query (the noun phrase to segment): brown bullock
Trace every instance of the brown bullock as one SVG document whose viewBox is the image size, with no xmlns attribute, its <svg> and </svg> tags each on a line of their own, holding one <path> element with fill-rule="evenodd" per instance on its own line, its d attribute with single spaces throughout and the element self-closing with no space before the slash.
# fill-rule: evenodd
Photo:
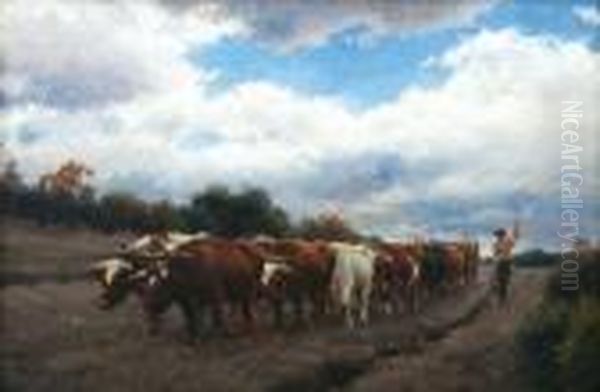
<svg viewBox="0 0 600 392">
<path fill-rule="evenodd" d="M 465 255 L 461 246 L 456 243 L 445 243 L 443 246 L 444 255 L 443 260 L 446 265 L 446 283 L 451 287 L 455 287 L 460 285 L 464 282 L 463 279 L 466 273 L 464 273 L 466 264 Z"/>
<path fill-rule="evenodd" d="M 205 309 L 211 310 L 214 327 L 221 329 L 226 327 L 223 316 L 224 305 L 230 305 L 232 309 L 239 309 L 248 325 L 253 321 L 253 304 L 257 297 L 259 289 L 259 281 L 263 262 L 259 254 L 243 243 L 229 241 L 213 238 L 208 238 L 187 243 L 168 256 L 168 261 L 152 269 L 148 263 L 143 264 L 141 271 L 146 273 L 147 278 L 142 281 L 138 280 L 133 288 L 140 294 L 145 312 L 150 324 L 150 330 L 155 333 L 158 329 L 160 317 L 173 303 L 179 306 L 183 313 L 189 338 L 193 340 L 196 335 L 198 315 Z M 140 276 L 139 272 L 134 276 Z M 136 266 L 135 262 L 130 264 Z"/>
<path fill-rule="evenodd" d="M 479 249 L 479 245 L 477 241 L 468 242 L 462 245 L 466 256 L 465 280 L 468 284 L 473 283 L 477 279 L 480 260 Z"/>
<path fill-rule="evenodd" d="M 462 241 L 460 242 L 449 242 L 444 244 L 445 261 L 448 266 L 448 270 L 449 274 L 448 278 L 450 286 L 463 285 L 468 284 L 475 279 L 477 273 L 479 254 L 479 248 L 477 242 Z"/>
<path fill-rule="evenodd" d="M 325 311 L 329 294 L 329 287 L 334 264 L 334 254 L 326 242 L 295 240 L 282 240 L 280 241 L 263 241 L 257 242 L 262 250 L 270 255 L 264 266 L 262 278 L 262 283 L 273 304 L 274 310 L 274 321 L 277 327 L 282 325 L 283 311 L 283 306 L 286 300 L 291 301 L 294 307 L 297 323 L 304 319 L 304 307 L 307 302 L 311 304 L 314 316 L 322 315 Z"/>
<path fill-rule="evenodd" d="M 417 249 L 414 245 L 395 243 L 385 243 L 379 245 L 378 249 L 379 253 L 376 266 L 375 289 L 375 294 L 378 300 L 388 305 L 388 313 L 398 312 L 401 306 L 401 301 L 408 305 L 411 312 L 417 310 L 419 273 L 418 254 Z"/>
<path fill-rule="evenodd" d="M 431 294 L 443 288 L 455 288 L 468 282 L 476 273 L 478 248 L 471 243 L 461 242 L 440 242 L 434 241 L 423 245 L 423 255 L 420 261 L 421 279 L 422 284 L 427 290 Z"/>
</svg>

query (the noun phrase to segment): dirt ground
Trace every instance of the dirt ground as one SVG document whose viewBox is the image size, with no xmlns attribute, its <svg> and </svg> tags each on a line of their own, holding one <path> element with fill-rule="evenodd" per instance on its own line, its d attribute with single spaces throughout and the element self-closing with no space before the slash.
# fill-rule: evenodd
<svg viewBox="0 0 600 392">
<path fill-rule="evenodd" d="M 136 302 L 132 300 L 110 313 L 99 311 L 92 303 L 98 290 L 91 282 L 80 279 L 86 266 L 96 257 L 110 251 L 114 243 L 111 238 L 88 232 L 41 229 L 22 223 L 16 223 L 3 230 L 0 300 L 2 310 L 1 349 L 3 391 L 268 391 L 316 391 L 339 390 L 366 391 L 474 391 L 507 389 L 524 392 L 524 385 L 509 380 L 515 373 L 511 339 L 519 319 L 536 301 L 546 273 L 532 270 L 518 272 L 511 307 L 499 310 L 487 304 L 489 271 L 484 270 L 480 283 L 431 301 L 418 316 L 377 317 L 369 328 L 346 332 L 339 320 L 331 319 L 320 324 L 280 332 L 263 325 L 254 331 L 228 336 L 207 336 L 192 348 L 183 344 L 182 318 L 175 310 L 168 314 L 163 332 L 157 337 L 147 336 Z"/>
<path fill-rule="evenodd" d="M 533 309 L 540 299 L 539 295 L 547 276 L 545 271 L 533 270 L 519 270 L 516 275 L 510 301 L 507 306 L 500 306 L 494 301 L 488 301 L 477 317 L 465 326 L 455 329 L 444 339 L 430 344 L 418 355 L 402 355 L 379 363 L 367 374 L 346 390 L 355 392 L 362 391 L 453 392 L 486 391 L 490 392 L 513 391 L 528 391 L 516 357 L 514 337 L 516 330 L 526 314 Z"/>
</svg>

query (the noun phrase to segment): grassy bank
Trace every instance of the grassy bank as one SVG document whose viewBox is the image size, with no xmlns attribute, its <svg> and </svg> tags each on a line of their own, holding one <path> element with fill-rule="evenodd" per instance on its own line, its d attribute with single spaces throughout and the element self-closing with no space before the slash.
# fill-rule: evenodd
<svg viewBox="0 0 600 392">
<path fill-rule="evenodd" d="M 588 252 L 580 257 L 579 282 L 578 290 L 566 291 L 561 288 L 560 269 L 554 273 L 547 286 L 544 300 L 537 310 L 526 320 L 517 337 L 523 361 L 533 388 L 540 391 L 549 392 L 557 391 L 592 392 L 600 391 L 600 260 L 598 250 Z"/>
</svg>

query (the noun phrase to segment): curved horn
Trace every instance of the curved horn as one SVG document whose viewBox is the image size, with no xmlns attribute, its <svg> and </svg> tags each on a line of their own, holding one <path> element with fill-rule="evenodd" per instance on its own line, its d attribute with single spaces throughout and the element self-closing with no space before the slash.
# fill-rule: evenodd
<svg viewBox="0 0 600 392">
<path fill-rule="evenodd" d="M 170 254 L 166 252 L 145 253 L 127 252 L 118 253 L 118 256 L 128 260 L 154 261 L 164 259 L 170 256 Z"/>
</svg>

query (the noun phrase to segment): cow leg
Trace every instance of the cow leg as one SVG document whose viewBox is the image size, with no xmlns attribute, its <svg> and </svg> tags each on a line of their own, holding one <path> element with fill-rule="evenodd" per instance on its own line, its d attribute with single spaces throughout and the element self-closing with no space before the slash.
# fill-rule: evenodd
<svg viewBox="0 0 600 392">
<path fill-rule="evenodd" d="M 418 313 L 419 311 L 420 295 L 420 291 L 419 286 L 417 283 L 413 283 L 409 286 L 410 306 L 411 313 Z"/>
<path fill-rule="evenodd" d="M 413 311 L 413 305 L 412 300 L 413 302 L 411 287 L 409 283 L 405 283 L 403 287 L 402 292 L 404 310 L 409 312 L 410 313 L 414 312 Z"/>
<path fill-rule="evenodd" d="M 221 304 L 218 302 L 213 304 L 211 308 L 213 323 L 213 327 L 214 327 L 216 331 L 220 331 L 225 332 L 225 324 L 223 318 L 223 312 Z"/>
<path fill-rule="evenodd" d="M 382 313 L 386 315 L 387 316 L 392 316 L 394 313 L 394 307 L 391 299 L 386 299 L 385 302 L 382 303 Z"/>
<path fill-rule="evenodd" d="M 195 341 L 197 334 L 197 318 L 196 309 L 194 303 L 191 299 L 185 299 L 179 301 L 179 305 L 181 310 L 184 317 L 186 330 L 189 341 L 191 344 Z"/>
<path fill-rule="evenodd" d="M 465 283 L 466 285 L 470 285 L 472 281 L 472 267 L 471 260 L 467 260 L 466 262 L 465 271 Z"/>
<path fill-rule="evenodd" d="M 272 300 L 273 313 L 274 319 L 274 326 L 278 329 L 282 327 L 283 323 L 283 302 L 281 298 L 276 298 Z"/>
<path fill-rule="evenodd" d="M 147 321 L 148 325 L 148 334 L 154 336 L 159 334 L 162 319 L 161 315 L 154 313 L 148 313 L 146 316 Z"/>
<path fill-rule="evenodd" d="M 391 301 L 392 301 L 395 314 L 401 314 L 403 310 L 403 308 L 405 304 L 402 302 L 405 302 L 407 297 L 406 294 L 406 288 L 405 283 L 400 282 L 402 283 L 399 283 L 400 287 L 395 288 Z"/>
<path fill-rule="evenodd" d="M 312 297 L 313 311 L 313 320 L 317 320 L 321 318 L 325 315 L 326 303 L 326 297 L 322 291 L 318 290 L 313 293 Z"/>
<path fill-rule="evenodd" d="M 386 316 L 391 316 L 394 310 L 393 307 L 393 301 L 392 284 L 388 282 L 382 283 L 376 286 L 376 292 L 374 298 L 378 306 L 377 309 L 380 313 Z"/>
<path fill-rule="evenodd" d="M 371 293 L 371 287 L 368 283 L 367 285 L 363 286 L 360 295 L 360 312 L 359 316 L 362 325 L 365 326 L 368 324 L 369 316 L 369 305 Z"/>
<path fill-rule="evenodd" d="M 354 322 L 353 311 L 352 307 L 348 304 L 349 305 L 344 305 L 345 318 L 347 327 L 351 329 L 354 329 L 355 324 Z"/>
<path fill-rule="evenodd" d="M 354 324 L 352 304 L 352 286 L 349 284 L 347 284 L 342 286 L 340 298 L 340 302 L 344 310 L 345 317 L 348 328 L 354 328 Z"/>
<path fill-rule="evenodd" d="M 244 299 L 241 303 L 241 309 L 245 324 L 246 324 L 246 328 L 247 328 L 251 330 L 254 328 L 254 315 L 252 310 L 251 301 L 246 299 Z"/>
<path fill-rule="evenodd" d="M 410 282 L 407 286 L 406 294 L 407 302 L 407 306 L 410 314 L 414 314 L 416 311 L 416 296 L 415 285 L 411 283 Z"/>
<path fill-rule="evenodd" d="M 301 295 L 298 294 L 294 296 L 292 300 L 294 309 L 295 317 L 295 321 L 296 325 L 301 325 L 303 322 L 303 299 Z"/>
<path fill-rule="evenodd" d="M 160 296 L 158 292 L 153 293 L 146 293 L 142 294 L 142 302 L 145 315 L 148 325 L 148 333 L 151 335 L 156 335 L 159 333 L 162 319 L 162 314 L 170 307 L 173 302 L 173 298 L 169 295 Z"/>
</svg>

